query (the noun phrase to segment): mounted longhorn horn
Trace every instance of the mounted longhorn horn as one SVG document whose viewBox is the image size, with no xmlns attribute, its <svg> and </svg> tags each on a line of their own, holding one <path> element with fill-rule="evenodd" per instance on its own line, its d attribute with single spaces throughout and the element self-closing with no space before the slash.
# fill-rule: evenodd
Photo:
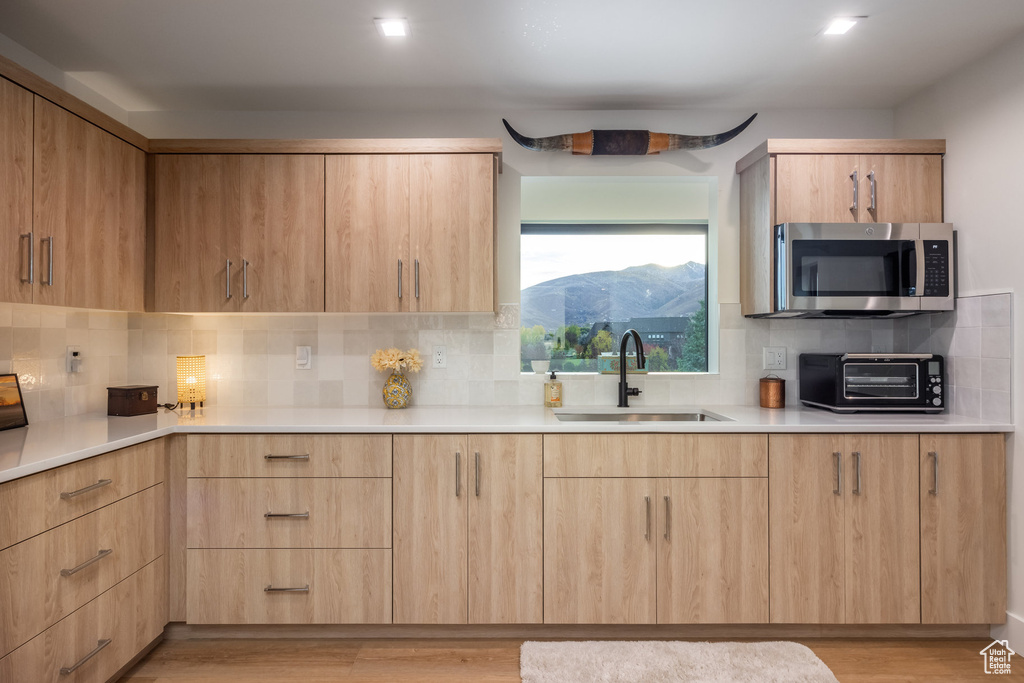
<svg viewBox="0 0 1024 683">
<path fill-rule="evenodd" d="M 746 128 L 758 114 L 755 113 L 737 127 L 720 134 L 702 136 L 656 133 L 645 130 L 592 130 L 585 133 L 567 134 L 538 138 L 532 138 L 521 135 L 503 118 L 502 121 L 512 138 L 524 148 L 536 151 L 570 151 L 576 155 L 650 155 L 678 149 L 695 150 L 718 146 L 734 138 Z"/>
</svg>

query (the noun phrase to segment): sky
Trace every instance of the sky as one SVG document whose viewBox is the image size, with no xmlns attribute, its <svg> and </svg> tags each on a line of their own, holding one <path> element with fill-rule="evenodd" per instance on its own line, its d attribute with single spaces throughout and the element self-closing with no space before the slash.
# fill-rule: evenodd
<svg viewBox="0 0 1024 683">
<path fill-rule="evenodd" d="M 521 290 L 548 280 L 569 275 L 608 270 L 619 270 L 629 267 L 653 263 L 663 266 L 675 266 L 689 262 L 706 263 L 705 237 L 701 235 L 595 235 L 591 236 L 569 235 L 531 235 L 521 235 Z"/>
</svg>

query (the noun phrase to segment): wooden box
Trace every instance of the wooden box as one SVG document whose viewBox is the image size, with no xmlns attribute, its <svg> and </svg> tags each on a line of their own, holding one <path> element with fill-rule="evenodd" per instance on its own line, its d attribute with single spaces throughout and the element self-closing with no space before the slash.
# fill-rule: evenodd
<svg viewBox="0 0 1024 683">
<path fill-rule="evenodd" d="M 155 414 L 157 410 L 157 386 L 136 385 L 117 387 L 108 387 L 108 416 L 132 416 L 148 414 Z"/>
</svg>

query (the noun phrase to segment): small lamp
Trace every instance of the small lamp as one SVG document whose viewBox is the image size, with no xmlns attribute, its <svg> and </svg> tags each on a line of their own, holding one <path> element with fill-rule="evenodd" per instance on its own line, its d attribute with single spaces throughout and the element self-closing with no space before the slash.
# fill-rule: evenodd
<svg viewBox="0 0 1024 683">
<path fill-rule="evenodd" d="M 205 355 L 194 355 L 190 356 L 177 356 L 177 388 L 178 402 L 183 405 L 187 403 L 191 404 L 191 409 L 195 409 L 197 402 L 202 407 L 206 399 L 206 370 Z"/>
</svg>

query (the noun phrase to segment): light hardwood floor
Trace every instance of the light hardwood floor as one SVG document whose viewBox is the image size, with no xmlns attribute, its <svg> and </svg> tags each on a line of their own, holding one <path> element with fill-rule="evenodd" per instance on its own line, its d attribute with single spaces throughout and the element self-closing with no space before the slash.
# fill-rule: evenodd
<svg viewBox="0 0 1024 683">
<path fill-rule="evenodd" d="M 425 683 L 500 683 L 519 681 L 519 647 L 523 641 L 511 639 L 355 640 L 323 639 L 285 640 L 212 639 L 164 641 L 120 681 L 120 683 L 239 683 L 245 680 L 290 683 L 420 682 Z M 813 650 L 832 670 L 841 683 L 919 683 L 945 681 L 987 680 L 979 651 L 988 644 L 988 640 L 875 640 L 797 639 Z M 1013 662 L 1014 675 L 1000 680 L 1024 680 L 1024 660 Z"/>
</svg>

